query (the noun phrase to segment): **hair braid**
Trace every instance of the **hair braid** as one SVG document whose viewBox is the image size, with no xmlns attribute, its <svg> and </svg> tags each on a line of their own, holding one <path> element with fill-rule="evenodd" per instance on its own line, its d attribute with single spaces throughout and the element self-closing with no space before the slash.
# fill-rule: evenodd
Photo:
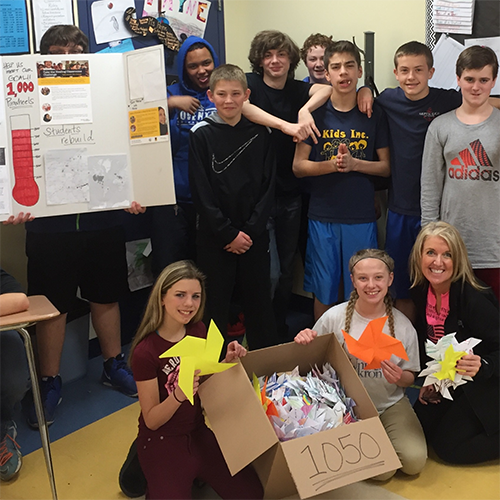
<svg viewBox="0 0 500 500">
<path fill-rule="evenodd" d="M 357 291 L 354 289 L 351 293 L 346 310 L 346 314 L 344 332 L 349 333 L 351 323 L 353 314 L 354 312 L 356 302 L 359 296 L 358 295 Z"/>
<path fill-rule="evenodd" d="M 389 293 L 384 297 L 384 301 L 386 308 L 386 313 L 388 317 L 388 322 L 391 336 L 395 338 L 394 318 L 393 311 L 393 301 Z"/>
</svg>

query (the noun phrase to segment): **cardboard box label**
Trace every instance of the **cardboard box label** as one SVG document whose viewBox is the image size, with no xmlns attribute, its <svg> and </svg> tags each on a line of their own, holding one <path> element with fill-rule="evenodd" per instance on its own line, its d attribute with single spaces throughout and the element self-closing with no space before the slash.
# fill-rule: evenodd
<svg viewBox="0 0 500 500">
<path fill-rule="evenodd" d="M 393 454 L 386 452 L 393 449 L 378 417 L 364 421 L 351 424 L 303 438 L 288 441 L 282 444 L 284 453 L 291 473 L 301 498 L 305 498 L 315 495 L 361 480 L 401 467 L 399 461 Z"/>
</svg>

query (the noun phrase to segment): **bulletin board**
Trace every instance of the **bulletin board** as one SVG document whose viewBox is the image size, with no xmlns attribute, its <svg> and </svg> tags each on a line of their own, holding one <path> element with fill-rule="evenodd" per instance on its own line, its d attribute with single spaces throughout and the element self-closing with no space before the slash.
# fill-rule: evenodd
<svg viewBox="0 0 500 500">
<path fill-rule="evenodd" d="M 0 103 L 0 220 L 5 220 L 11 214 L 28 211 L 37 217 L 123 208 L 135 200 L 145 206 L 170 204 L 175 203 L 171 153 L 168 127 L 160 127 L 160 107 L 167 113 L 163 47 L 158 45 L 123 54 L 40 55 L 8 56 L 1 57 L 0 83 L 4 97 Z"/>
<path fill-rule="evenodd" d="M 473 26 L 471 35 L 454 34 L 450 34 L 451 37 L 463 44 L 466 38 L 479 38 L 500 36 L 500 0 L 476 0 L 475 6 Z M 432 7 L 435 0 L 427 0 L 426 32 L 429 45 L 432 48 L 442 34 L 434 32 L 432 20 Z"/>
</svg>

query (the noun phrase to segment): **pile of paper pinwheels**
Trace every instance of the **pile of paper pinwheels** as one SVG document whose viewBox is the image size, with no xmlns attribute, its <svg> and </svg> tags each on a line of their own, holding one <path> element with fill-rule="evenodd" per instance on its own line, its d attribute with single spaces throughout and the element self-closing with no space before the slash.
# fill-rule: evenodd
<svg viewBox="0 0 500 500">
<path fill-rule="evenodd" d="M 286 441 L 294 438 L 306 436 L 317 432 L 337 427 L 357 420 L 353 411 L 355 403 L 351 398 L 347 397 L 332 366 L 326 362 L 321 371 L 316 367 L 304 377 L 299 375 L 298 366 L 291 372 L 283 373 L 279 375 L 275 373 L 271 376 L 258 378 L 254 375 L 253 382 L 255 390 L 262 403 L 264 409 L 280 441 Z"/>
<path fill-rule="evenodd" d="M 472 337 L 460 343 L 455 338 L 456 333 L 452 333 L 442 337 L 436 344 L 427 339 L 425 346 L 426 354 L 433 359 L 425 364 L 428 366 L 421 372 L 419 376 L 426 376 L 423 386 L 434 385 L 435 389 L 442 394 L 443 397 L 452 400 L 452 396 L 450 392 L 450 388 L 455 388 L 468 382 L 473 380 L 470 376 L 462 375 L 456 370 L 456 362 L 463 356 L 467 354 L 472 353 L 472 349 L 482 341 Z"/>
</svg>

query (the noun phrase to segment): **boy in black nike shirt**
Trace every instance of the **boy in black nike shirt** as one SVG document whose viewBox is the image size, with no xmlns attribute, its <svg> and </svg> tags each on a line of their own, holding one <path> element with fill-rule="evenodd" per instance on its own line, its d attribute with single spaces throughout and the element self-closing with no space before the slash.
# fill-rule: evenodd
<svg viewBox="0 0 500 500">
<path fill-rule="evenodd" d="M 213 319 L 223 334 L 226 334 L 230 302 L 235 287 L 239 287 L 243 303 L 248 344 L 252 350 L 276 344 L 276 332 L 271 300 L 269 242 L 266 226 L 274 200 L 275 162 L 268 129 L 247 120 L 242 114 L 242 109 L 250 94 L 243 71 L 236 66 L 227 64 L 215 69 L 210 78 L 210 88 L 206 93 L 217 108 L 217 112 L 191 128 L 189 159 L 189 177 L 193 200 L 199 216 L 197 243 L 198 264 L 207 277 L 207 296 L 206 319 Z"/>
</svg>

